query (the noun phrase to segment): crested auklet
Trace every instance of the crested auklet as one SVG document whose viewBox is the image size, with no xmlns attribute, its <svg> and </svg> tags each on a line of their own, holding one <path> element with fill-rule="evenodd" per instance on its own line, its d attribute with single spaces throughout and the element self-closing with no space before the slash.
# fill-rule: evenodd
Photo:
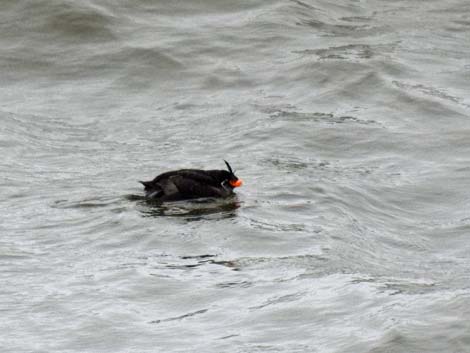
<svg viewBox="0 0 470 353">
<path fill-rule="evenodd" d="M 242 180 L 237 177 L 228 162 L 224 161 L 228 170 L 212 170 L 184 169 L 166 172 L 159 175 L 150 181 L 139 181 L 144 185 L 145 197 L 149 199 L 160 201 L 175 201 L 211 197 L 224 198 L 234 194 L 233 189 L 242 185 Z"/>
</svg>

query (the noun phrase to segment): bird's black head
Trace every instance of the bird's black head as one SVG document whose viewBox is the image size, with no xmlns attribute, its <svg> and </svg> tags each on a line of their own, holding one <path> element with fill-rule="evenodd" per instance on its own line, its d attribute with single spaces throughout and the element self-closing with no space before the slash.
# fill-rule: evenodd
<svg viewBox="0 0 470 353">
<path fill-rule="evenodd" d="M 226 165 L 228 170 L 223 170 L 217 171 L 218 173 L 217 178 L 221 184 L 232 189 L 238 187 L 239 187 L 243 184 L 242 180 L 237 177 L 232 169 L 230 165 L 227 161 L 224 161 Z"/>
</svg>

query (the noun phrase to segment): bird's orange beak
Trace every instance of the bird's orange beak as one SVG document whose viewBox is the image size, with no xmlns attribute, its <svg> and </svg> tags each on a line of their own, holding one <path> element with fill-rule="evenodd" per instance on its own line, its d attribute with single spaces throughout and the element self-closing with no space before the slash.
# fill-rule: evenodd
<svg viewBox="0 0 470 353">
<path fill-rule="evenodd" d="M 233 188 L 239 187 L 243 185 L 243 181 L 240 179 L 238 179 L 234 181 L 232 180 L 230 180 L 229 183 Z"/>
</svg>

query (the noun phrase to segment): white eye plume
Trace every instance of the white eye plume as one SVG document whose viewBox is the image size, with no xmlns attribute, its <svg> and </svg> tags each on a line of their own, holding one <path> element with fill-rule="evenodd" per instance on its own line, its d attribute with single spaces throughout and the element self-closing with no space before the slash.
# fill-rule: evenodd
<svg viewBox="0 0 470 353">
<path fill-rule="evenodd" d="M 225 190 L 230 191 L 234 188 L 231 188 L 229 183 L 228 180 L 225 180 L 221 182 L 221 185 Z"/>
</svg>

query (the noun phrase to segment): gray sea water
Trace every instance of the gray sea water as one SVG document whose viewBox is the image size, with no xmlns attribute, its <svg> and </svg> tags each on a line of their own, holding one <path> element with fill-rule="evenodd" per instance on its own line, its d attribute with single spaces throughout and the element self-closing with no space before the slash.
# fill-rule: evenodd
<svg viewBox="0 0 470 353">
<path fill-rule="evenodd" d="M 470 2 L 463 0 L 429 1 L 341 0 L 239 0 L 152 1 L 148 0 L 50 0 L 0 1 L 0 352 L 98 352 L 121 353 L 172 352 L 319 352 L 323 353 L 470 352 Z M 136 180 L 147 180 L 164 171 L 181 168 L 223 169 L 226 158 L 245 182 L 234 200 L 206 203 L 179 203 L 158 207 L 142 201 L 143 190 Z"/>
</svg>

